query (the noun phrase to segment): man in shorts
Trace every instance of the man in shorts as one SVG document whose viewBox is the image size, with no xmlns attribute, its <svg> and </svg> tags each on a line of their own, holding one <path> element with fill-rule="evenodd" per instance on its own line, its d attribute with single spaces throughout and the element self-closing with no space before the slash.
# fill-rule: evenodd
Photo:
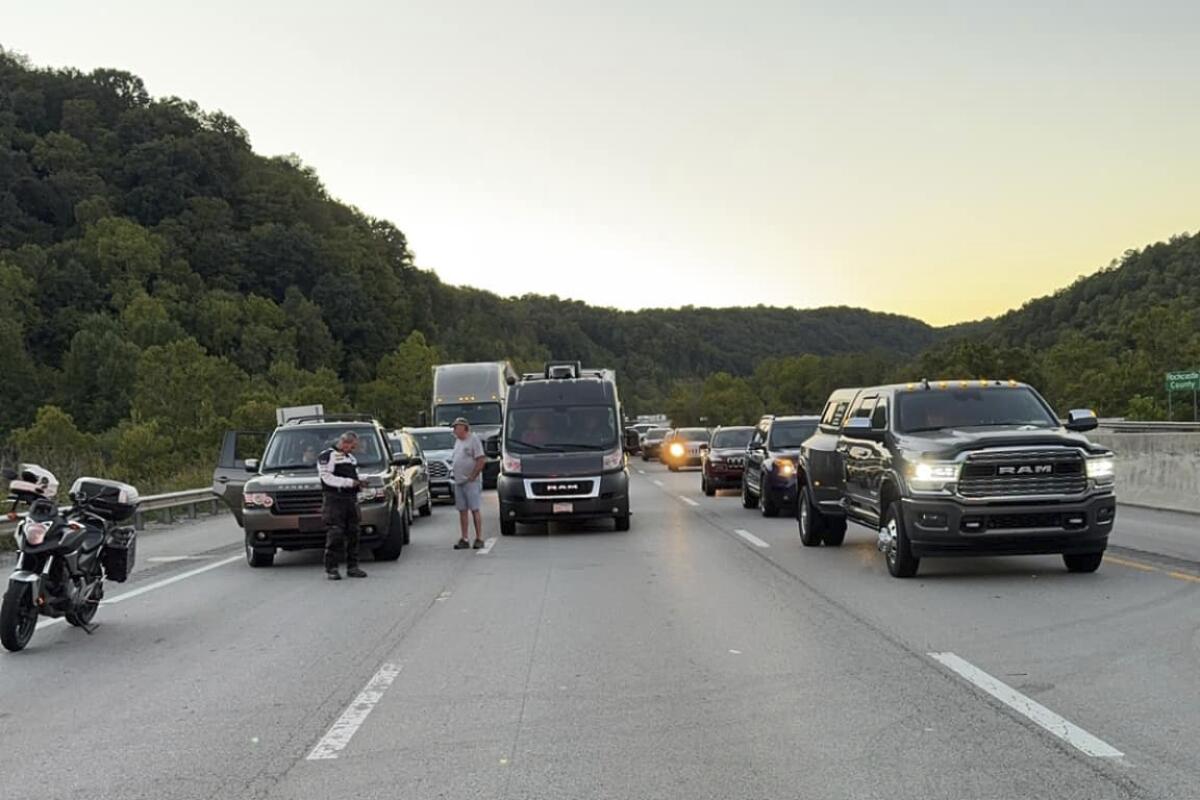
<svg viewBox="0 0 1200 800">
<path fill-rule="evenodd" d="M 460 417 L 454 421 L 453 428 L 456 439 L 451 462 L 451 470 L 454 487 L 455 504 L 460 516 L 460 540 L 454 545 L 454 549 L 467 549 L 471 547 L 468 540 L 468 513 L 473 517 L 475 534 L 474 549 L 483 548 L 481 504 L 482 490 L 482 474 L 486 461 L 485 449 L 477 436 L 471 433 L 469 420 Z"/>
</svg>

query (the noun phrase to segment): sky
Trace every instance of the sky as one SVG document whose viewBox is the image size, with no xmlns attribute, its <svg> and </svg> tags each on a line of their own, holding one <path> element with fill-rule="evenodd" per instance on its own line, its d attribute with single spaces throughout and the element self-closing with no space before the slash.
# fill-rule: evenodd
<svg viewBox="0 0 1200 800">
<path fill-rule="evenodd" d="M 509 294 L 539 292 L 624 308 L 694 305 L 856 306 L 910 315 L 938 325 L 995 315 L 1105 266 L 1125 251 L 1200 228 L 1200 2 L 1168 2 L 806 2 L 802 0 L 668 0 L 550 1 L 218 0 L 195 4 L 143 0 L 0 2 L 0 44 L 44 66 L 115 67 L 139 74 L 155 96 L 178 95 L 237 118 L 260 154 L 294 154 L 316 169 L 331 195 L 402 228 L 420 266 L 435 270 L 443 280 Z"/>
</svg>

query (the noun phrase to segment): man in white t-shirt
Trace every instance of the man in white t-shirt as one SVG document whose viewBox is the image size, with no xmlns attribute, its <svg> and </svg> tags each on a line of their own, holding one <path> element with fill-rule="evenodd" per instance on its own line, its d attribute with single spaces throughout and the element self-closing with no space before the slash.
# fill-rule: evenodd
<svg viewBox="0 0 1200 800">
<path fill-rule="evenodd" d="M 454 545 L 454 549 L 467 549 L 471 546 L 468 541 L 468 515 L 473 516 L 475 535 L 474 549 L 483 548 L 481 504 L 482 492 L 482 473 L 487 460 L 485 450 L 478 436 L 470 432 L 470 422 L 461 417 L 454 421 L 453 428 L 456 440 L 451 461 L 451 470 L 455 493 L 455 504 L 460 516 L 460 540 Z"/>
</svg>

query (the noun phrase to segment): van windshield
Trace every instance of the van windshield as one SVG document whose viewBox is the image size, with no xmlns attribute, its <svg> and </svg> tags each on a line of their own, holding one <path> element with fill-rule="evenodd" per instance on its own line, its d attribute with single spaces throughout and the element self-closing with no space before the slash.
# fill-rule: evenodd
<svg viewBox="0 0 1200 800">
<path fill-rule="evenodd" d="M 448 404 L 441 405 L 436 408 L 434 425 L 441 426 L 451 426 L 456 418 L 462 417 L 466 419 L 473 425 L 488 425 L 499 426 L 502 420 L 501 413 L 501 406 L 497 403 L 470 403 Z"/>
<path fill-rule="evenodd" d="M 370 470 L 382 469 L 385 461 L 374 430 L 366 427 L 326 427 L 315 429 L 298 427 L 278 429 L 269 443 L 261 467 L 261 472 L 272 472 L 311 469 L 315 471 L 318 456 L 321 451 L 332 447 L 343 432 L 352 431 L 358 435 L 358 448 L 354 454 L 360 468 Z"/>
<path fill-rule="evenodd" d="M 617 420 L 614 407 L 602 405 L 562 406 L 510 409 L 506 431 L 506 443 L 509 450 L 515 453 L 599 451 L 610 451 L 618 447 Z"/>
</svg>

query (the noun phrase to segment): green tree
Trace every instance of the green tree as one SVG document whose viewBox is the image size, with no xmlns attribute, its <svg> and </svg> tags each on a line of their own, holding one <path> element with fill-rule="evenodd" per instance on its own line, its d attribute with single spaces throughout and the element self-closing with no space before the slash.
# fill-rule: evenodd
<svg viewBox="0 0 1200 800">
<path fill-rule="evenodd" d="M 193 456 L 197 449 L 209 451 L 216 447 L 222 431 L 248 383 L 246 375 L 226 359 L 208 355 L 195 339 L 186 339 L 148 348 L 140 356 L 132 403 L 133 420 L 139 422 L 155 422 L 172 433 L 183 449 L 179 456 L 184 460 Z"/>
<path fill-rule="evenodd" d="M 432 368 L 438 361 L 438 351 L 429 345 L 421 332 L 413 330 L 395 351 L 381 360 L 374 380 L 360 386 L 357 397 L 359 408 L 375 414 L 389 425 L 399 426 L 416 424 L 420 413 L 430 407 L 432 390 Z"/>
<path fill-rule="evenodd" d="M 138 346 L 122 337 L 121 326 L 112 318 L 101 315 L 91 315 L 72 338 L 70 348 L 63 360 L 63 405 L 88 431 L 99 432 L 114 426 L 128 415 L 136 379 L 140 350 Z"/>
<path fill-rule="evenodd" d="M 71 416 L 57 406 L 47 405 L 38 409 L 35 420 L 30 426 L 14 431 L 10 438 L 10 442 L 20 462 L 35 463 L 50 470 L 58 477 L 64 494 L 74 480 L 83 475 L 94 474 L 101 465 L 101 457 L 95 437 L 78 430 Z"/>
</svg>

